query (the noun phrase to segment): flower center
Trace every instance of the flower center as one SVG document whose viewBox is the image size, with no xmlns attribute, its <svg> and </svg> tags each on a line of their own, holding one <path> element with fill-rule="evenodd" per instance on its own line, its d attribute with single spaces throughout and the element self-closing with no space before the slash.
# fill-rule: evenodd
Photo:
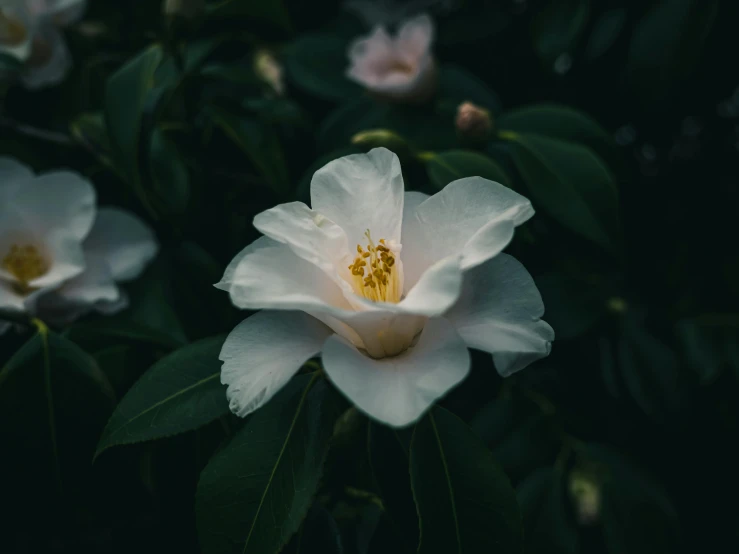
<svg viewBox="0 0 739 554">
<path fill-rule="evenodd" d="M 401 60 L 396 59 L 392 62 L 388 68 L 388 73 L 402 73 L 410 75 L 414 72 L 414 68 L 409 64 Z"/>
<path fill-rule="evenodd" d="M 395 265 L 396 261 L 395 254 L 387 245 L 385 239 L 380 239 L 379 244 L 375 245 L 368 229 L 365 234 L 368 240 L 366 250 L 358 243 L 357 248 L 358 253 L 353 264 L 348 267 L 352 275 L 352 282 L 355 292 L 364 297 L 375 302 L 399 303 L 402 293 L 398 269 Z"/>
<path fill-rule="evenodd" d="M 23 22 L 6 13 L 0 7 L 0 45 L 7 46 L 16 46 L 22 43 L 27 38 L 27 30 Z"/>
<path fill-rule="evenodd" d="M 23 245 L 13 244 L 8 253 L 2 260 L 0 267 L 11 274 L 17 280 L 13 284 L 14 290 L 21 295 L 26 295 L 33 291 L 34 287 L 30 286 L 31 281 L 46 274 L 49 269 L 49 265 L 36 247 L 31 245 Z"/>
</svg>

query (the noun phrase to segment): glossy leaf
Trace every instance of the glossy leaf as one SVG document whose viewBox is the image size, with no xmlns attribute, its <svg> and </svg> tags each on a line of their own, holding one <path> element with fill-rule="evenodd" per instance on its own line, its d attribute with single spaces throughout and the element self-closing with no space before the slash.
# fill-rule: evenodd
<svg viewBox="0 0 739 554">
<path fill-rule="evenodd" d="M 410 447 L 410 467 L 411 481 L 420 521 L 420 537 L 419 554 L 499 552 L 514 553 L 521 552 L 523 547 L 523 530 L 515 492 L 491 453 L 466 425 L 454 415 L 438 407 L 433 409 L 416 425 Z"/>
<path fill-rule="evenodd" d="M 513 160 L 529 192 L 535 207 L 547 213 L 561 224 L 614 254 L 619 254 L 622 240 L 618 209 L 618 195 L 614 177 L 600 159 L 589 149 L 575 144 L 551 139 L 540 135 L 516 133 L 506 136 L 515 146 L 512 151 Z"/>
<path fill-rule="evenodd" d="M 220 382 L 221 363 L 218 357 L 224 340 L 222 336 L 202 340 L 175 351 L 152 366 L 137 382 L 120 402 L 108 423 L 98 445 L 96 456 L 112 446 L 129 444 L 171 436 L 196 429 L 223 415 L 227 414 L 229 410 L 224 387 Z"/>
<path fill-rule="evenodd" d="M 577 554 L 579 550 L 579 536 L 575 523 L 572 519 L 566 488 L 565 478 L 561 471 L 554 468 L 541 468 L 522 481 L 517 490 L 517 496 L 522 512 L 526 537 L 526 552 L 533 554 L 541 552 L 548 552 L 554 554 Z"/>
<path fill-rule="evenodd" d="M 117 166 L 123 171 L 142 199 L 146 204 L 146 196 L 142 190 L 140 173 L 144 170 L 142 156 L 142 137 L 146 137 L 152 130 L 144 128 L 146 107 L 156 95 L 155 74 L 163 59 L 163 52 L 159 46 L 152 46 L 128 62 L 107 80 L 105 95 L 105 122 L 111 142 L 113 156 Z"/>
<path fill-rule="evenodd" d="M 610 134 L 597 122 L 585 113 L 564 105 L 552 104 L 536 104 L 505 112 L 497 120 L 497 127 L 503 131 L 513 131 L 517 133 L 533 133 L 560 140 L 584 144 L 592 148 L 597 153 L 602 156 L 612 153 L 615 148 L 615 144 Z"/>
<path fill-rule="evenodd" d="M 589 16 L 590 0 L 565 0 L 550 2 L 546 8 L 538 12 L 532 24 L 532 32 L 536 53 L 549 68 L 560 55 L 572 52 L 584 30 Z"/>
<path fill-rule="evenodd" d="M 279 552 L 297 530 L 312 502 L 318 486 L 334 425 L 344 402 L 323 380 L 316 381 L 316 376 L 298 376 L 263 407 L 253 414 L 227 445 L 211 459 L 201 475 L 196 496 L 196 512 L 201 546 L 205 554 Z"/>
<path fill-rule="evenodd" d="M 182 216 L 187 210 L 190 199 L 190 178 L 188 170 L 178 151 L 161 130 L 157 129 L 152 132 L 150 147 L 150 186 L 148 192 L 149 201 L 155 205 L 158 213 L 167 216 Z"/>
<path fill-rule="evenodd" d="M 500 99 L 494 91 L 490 89 L 486 83 L 462 67 L 450 64 L 445 64 L 439 68 L 439 79 L 437 95 L 440 101 L 451 103 L 455 106 L 465 101 L 469 101 L 496 114 L 500 111 L 501 107 Z"/>
<path fill-rule="evenodd" d="M 210 112 L 214 123 L 219 126 L 226 136 L 243 151 L 262 176 L 277 193 L 286 194 L 288 190 L 288 180 L 287 169 L 281 147 L 276 136 L 271 128 L 254 119 L 239 116 L 217 107 L 211 107 Z"/>
<path fill-rule="evenodd" d="M 350 63 L 347 54 L 348 43 L 341 38 L 326 34 L 302 35 L 290 44 L 285 51 L 284 61 L 288 77 L 295 85 L 307 92 L 329 100 L 339 100 L 355 96 L 361 92 L 361 88 L 345 76 Z"/>
<path fill-rule="evenodd" d="M 603 473 L 601 518 L 604 538 L 608 551 L 612 554 L 623 552 L 631 552 L 635 554 L 668 553 L 678 551 L 680 543 L 680 525 L 674 508 L 663 488 L 655 478 L 609 446 L 590 444 L 587 451 L 591 463 L 600 464 Z"/>
<path fill-rule="evenodd" d="M 632 85 L 641 98 L 656 105 L 660 101 L 666 100 L 675 83 L 688 75 L 700 58 L 705 43 L 709 36 L 719 10 L 719 0 L 664 0 L 655 4 L 633 28 L 627 64 L 627 71 Z"/>
<path fill-rule="evenodd" d="M 704 384 L 709 384 L 715 381 L 725 370 L 731 371 L 734 375 L 739 376 L 739 314 L 705 314 L 695 318 L 683 319 L 676 324 L 676 333 L 680 341 L 685 359 Z"/>
<path fill-rule="evenodd" d="M 225 18 L 242 17 L 262 25 L 268 25 L 285 32 L 291 31 L 291 26 L 288 12 L 282 0 L 272 0 L 265 2 L 258 0 L 218 0 L 208 5 L 208 16 L 215 18 Z"/>
<path fill-rule="evenodd" d="M 85 477 L 89 470 L 95 440 L 115 402 L 115 394 L 110 383 L 93 358 L 76 345 L 40 324 L 37 333 L 16 352 L 0 371 L 0 433 L 4 438 L 4 456 L 11 458 L 31 456 L 27 463 L 29 471 L 38 471 L 33 486 L 41 483 L 60 493 Z"/>
<path fill-rule="evenodd" d="M 399 533 L 408 538 L 409 546 L 415 547 L 418 542 L 418 531 L 419 523 L 410 482 L 409 469 L 409 461 L 410 433 L 406 430 L 397 430 L 378 424 L 370 422 L 368 429 L 367 443 L 372 474 L 380 492 L 384 507 L 392 523 L 396 526 Z"/>
<path fill-rule="evenodd" d="M 484 155 L 472 151 L 456 150 L 430 154 L 426 162 L 426 168 L 430 179 L 434 186 L 441 189 L 451 182 L 466 177 L 478 176 L 510 186 L 510 179 L 496 162 Z"/>
<path fill-rule="evenodd" d="M 585 50 L 586 58 L 591 61 L 596 60 L 607 52 L 617 40 L 625 26 L 627 16 L 626 9 L 622 8 L 616 8 L 602 13 L 595 22 Z"/>
</svg>

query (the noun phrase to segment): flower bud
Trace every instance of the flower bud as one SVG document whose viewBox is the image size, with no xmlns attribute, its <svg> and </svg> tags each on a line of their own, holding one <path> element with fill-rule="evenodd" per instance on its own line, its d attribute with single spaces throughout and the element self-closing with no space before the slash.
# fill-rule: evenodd
<svg viewBox="0 0 739 554">
<path fill-rule="evenodd" d="M 254 70 L 258 77 L 269 85 L 277 95 L 282 96 L 285 92 L 284 73 L 283 68 L 272 52 L 266 49 L 259 49 L 254 56 Z"/>
<path fill-rule="evenodd" d="M 397 134 L 392 131 L 385 129 L 374 129 L 360 132 L 354 135 L 351 139 L 352 144 L 369 149 L 379 147 L 384 147 L 402 157 L 407 157 L 413 153 L 413 148 L 406 139 Z"/>
<path fill-rule="evenodd" d="M 601 507 L 601 493 L 599 483 L 592 474 L 577 470 L 573 470 L 569 479 L 569 494 L 574 506 L 576 517 L 579 524 L 587 526 L 595 523 L 599 520 Z"/>
<path fill-rule="evenodd" d="M 205 4 L 204 0 L 165 0 L 163 10 L 165 15 L 169 17 L 178 16 L 188 19 L 193 19 L 201 14 L 205 8 Z"/>
<path fill-rule="evenodd" d="M 459 137 L 472 142 L 485 142 L 489 137 L 493 128 L 493 122 L 489 111 L 476 105 L 471 102 L 464 102 L 458 106 L 455 122 L 456 129 Z"/>
</svg>

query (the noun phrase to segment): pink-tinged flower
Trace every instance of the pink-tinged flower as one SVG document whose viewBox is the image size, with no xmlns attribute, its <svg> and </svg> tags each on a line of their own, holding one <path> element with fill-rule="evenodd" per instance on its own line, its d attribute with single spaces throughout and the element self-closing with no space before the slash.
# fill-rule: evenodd
<svg viewBox="0 0 739 554">
<path fill-rule="evenodd" d="M 383 26 L 376 26 L 369 36 L 361 38 L 353 42 L 349 49 L 350 66 L 346 75 L 377 96 L 397 101 L 420 102 L 429 98 L 435 90 L 437 78 L 435 64 L 431 51 L 434 31 L 432 20 L 426 15 L 421 15 L 402 24 L 395 38 L 390 36 Z"/>
<path fill-rule="evenodd" d="M 67 323 L 91 311 L 113 313 L 127 306 L 126 296 L 117 283 L 136 278 L 156 254 L 158 247 L 152 231 L 136 216 L 116 208 L 96 208 L 95 190 L 85 178 L 71 171 L 58 171 L 36 175 L 27 167 L 9 158 L 0 158 L 0 309 L 27 313 L 53 323 Z M 0 333 L 8 327 L 0 323 Z"/>
<path fill-rule="evenodd" d="M 53 85 L 62 81 L 72 66 L 71 56 L 60 28 L 72 24 L 81 18 L 86 6 L 86 0 L 3 0 L 0 7 L 0 53 L 9 54 L 25 64 L 22 80 L 25 86 L 32 89 Z"/>
<path fill-rule="evenodd" d="M 222 382 L 226 384 L 231 410 L 242 418 L 266 403 L 312 357 L 320 354 L 327 377 L 362 411 L 380 421 L 397 427 L 417 420 L 433 403 L 465 378 L 469 370 L 469 347 L 491 353 L 498 372 L 506 377 L 549 353 L 554 330 L 540 318 L 545 308 L 532 278 L 516 259 L 501 253 L 513 236 L 514 229 L 534 215 L 530 201 L 505 186 L 479 177 L 459 179 L 432 197 L 419 192 L 405 192 L 399 159 L 387 149 L 377 148 L 367 153 L 337 159 L 316 172 L 311 183 L 311 207 L 299 202 L 279 205 L 256 216 L 253 225 L 264 234 L 235 257 L 217 287 L 227 291 L 236 307 L 264 310 L 240 323 L 229 336 L 222 349 Z"/>
</svg>

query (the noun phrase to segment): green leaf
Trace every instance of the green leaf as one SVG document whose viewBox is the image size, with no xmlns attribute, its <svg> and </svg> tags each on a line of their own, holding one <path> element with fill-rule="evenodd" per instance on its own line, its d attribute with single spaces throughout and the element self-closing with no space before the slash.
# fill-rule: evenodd
<svg viewBox="0 0 739 554">
<path fill-rule="evenodd" d="M 326 554 L 344 554 L 343 542 L 339 528 L 334 518 L 328 510 L 317 502 L 310 509 L 299 531 L 284 551 L 285 554 L 315 553 Z"/>
<path fill-rule="evenodd" d="M 647 415 L 661 421 L 665 414 L 675 411 L 679 406 L 681 392 L 678 360 L 675 352 L 647 328 L 644 313 L 633 305 L 621 321 L 621 335 L 618 341 L 618 367 L 629 394 Z"/>
<path fill-rule="evenodd" d="M 155 44 L 127 63 L 109 78 L 105 88 L 104 111 L 105 121 L 111 143 L 115 165 L 122 170 L 149 211 L 155 213 L 144 192 L 141 173 L 144 169 L 142 157 L 142 136 L 146 140 L 152 129 L 147 129 L 145 123 L 145 115 L 150 108 L 150 104 L 162 93 L 156 90 L 155 74 L 163 59 L 162 48 Z"/>
<path fill-rule="evenodd" d="M 361 88 L 346 77 L 346 72 L 349 65 L 347 54 L 348 43 L 343 39 L 331 35 L 319 34 L 308 34 L 298 38 L 288 45 L 284 53 L 284 61 L 288 79 L 304 91 L 329 100 L 339 100 L 356 96 L 361 92 Z"/>
<path fill-rule="evenodd" d="M 585 29 L 590 11 L 590 0 L 554 0 L 544 9 L 539 11 L 532 23 L 532 32 L 535 51 L 544 64 L 550 67 L 561 54 L 571 53 Z"/>
<path fill-rule="evenodd" d="M 503 471 L 499 467 L 492 454 L 464 423 L 451 413 L 436 406 L 416 425 L 410 447 L 410 467 L 411 481 L 420 521 L 420 537 L 419 554 L 441 553 L 445 554 L 456 553 L 504 552 L 508 553 L 521 552 L 523 547 L 522 524 L 515 493 Z"/>
<path fill-rule="evenodd" d="M 243 151 L 262 176 L 276 192 L 285 196 L 289 191 L 289 178 L 282 148 L 276 135 L 270 127 L 256 120 L 238 116 L 211 105 L 209 109 L 212 120 L 224 133 L 229 139 Z"/>
<path fill-rule="evenodd" d="M 70 125 L 70 131 L 75 139 L 92 153 L 104 164 L 108 166 L 112 166 L 111 153 L 111 146 L 103 114 L 99 112 L 83 114 L 77 117 Z"/>
<path fill-rule="evenodd" d="M 673 93 L 676 82 L 687 78 L 699 60 L 704 46 L 709 36 L 718 12 L 719 0 L 662 0 L 655 5 L 633 28 L 627 63 L 627 73 L 632 86 L 642 99 L 657 107 Z"/>
<path fill-rule="evenodd" d="M 368 425 L 367 443 L 372 473 L 380 493 L 384 507 L 392 522 L 403 536 L 409 538 L 413 546 L 417 545 L 419 524 L 408 471 L 409 465 L 409 456 L 410 438 L 408 431 L 393 429 L 370 421 Z"/>
<path fill-rule="evenodd" d="M 611 158 L 615 148 L 615 144 L 610 134 L 593 119 L 589 115 L 564 105 L 552 104 L 537 104 L 506 112 L 497 119 L 497 127 L 503 131 L 512 131 L 516 133 L 531 133 L 570 142 L 581 143 L 592 148 L 595 152 L 607 159 Z"/>
<path fill-rule="evenodd" d="M 0 52 L 0 81 L 11 82 L 19 77 L 23 69 L 23 63 L 17 58 L 9 54 Z"/>
<path fill-rule="evenodd" d="M 211 459 L 201 475 L 196 495 L 196 513 L 201 546 L 205 554 L 250 553 L 279 552 L 297 530 L 312 502 L 318 486 L 335 422 L 343 406 L 343 399 L 315 374 L 293 378 L 289 384 L 264 406 L 255 412 L 227 445 Z"/>
<path fill-rule="evenodd" d="M 540 276 L 535 279 L 538 288 L 546 306 L 547 321 L 553 328 L 558 340 L 572 339 L 582 335 L 595 326 L 606 314 L 607 299 L 604 287 L 585 282 L 580 278 L 575 278 L 561 273 L 551 272 Z"/>
<path fill-rule="evenodd" d="M 158 213 L 167 216 L 181 216 L 186 213 L 190 198 L 190 178 L 188 170 L 178 151 L 161 130 L 157 129 L 151 134 L 150 153 L 150 169 L 151 183 L 148 192 L 149 199 L 156 208 Z"/>
<path fill-rule="evenodd" d="M 473 74 L 463 68 L 450 64 L 441 65 L 439 72 L 438 96 L 444 103 L 450 103 L 455 106 L 465 101 L 469 101 L 496 114 L 500 112 L 501 104 L 497 95 L 482 81 Z M 450 120 L 449 124 L 451 128 L 452 121 Z"/>
<path fill-rule="evenodd" d="M 528 477 L 519 485 L 517 493 L 518 501 L 521 507 L 526 535 L 526 551 L 532 554 L 542 552 L 554 554 L 577 554 L 579 550 L 579 537 L 575 523 L 569 516 L 569 509 L 565 486 L 565 478 L 561 471 L 553 468 L 540 468 Z"/>
<path fill-rule="evenodd" d="M 616 8 L 602 13 L 595 22 L 592 31 L 585 49 L 585 55 L 587 60 L 594 61 L 606 53 L 617 40 L 626 23 L 627 13 L 625 8 Z"/>
<path fill-rule="evenodd" d="M 671 553 L 679 550 L 681 531 L 677 514 L 669 498 L 662 487 L 654 478 L 621 454 L 606 445 L 588 444 L 587 453 L 591 463 L 599 464 L 602 472 L 601 494 L 602 498 L 601 517 L 604 538 L 608 551 L 612 554 L 627 552 L 637 554 Z"/>
<path fill-rule="evenodd" d="M 0 371 L 0 433 L 4 438 L 4 455 L 18 455 L 25 449 L 32 449 L 34 458 L 42 457 L 44 464 L 48 462 L 48 474 L 33 476 L 38 480 L 61 492 L 71 483 L 84 478 L 89 471 L 94 442 L 115 402 L 115 394 L 107 378 L 98 367 L 94 359 L 72 342 L 51 331 L 41 323 L 37 323 L 38 332 L 16 352 Z M 40 460 L 33 460 L 34 465 L 38 466 Z"/>
<path fill-rule="evenodd" d="M 519 171 L 536 207 L 546 212 L 562 225 L 616 255 L 621 255 L 622 234 L 618 211 L 618 195 L 614 177 L 600 159 L 588 148 L 572 143 L 564 142 L 533 134 L 501 133 L 501 137 L 510 140 L 515 146 L 512 150 L 513 161 Z"/>
<path fill-rule="evenodd" d="M 152 366 L 136 383 L 121 401 L 107 424 L 97 448 L 96 456 L 112 446 L 130 444 L 167 437 L 196 429 L 229 412 L 225 389 L 220 382 L 221 363 L 218 357 L 225 337 L 214 337 L 199 341 L 173 352 Z"/>
<path fill-rule="evenodd" d="M 331 112 L 319 126 L 316 137 L 319 152 L 325 152 L 349 146 L 351 137 L 359 132 L 375 128 L 380 128 L 384 126 L 387 107 L 377 103 L 367 96 L 361 95 L 344 103 Z"/>
<path fill-rule="evenodd" d="M 505 185 L 510 187 L 510 179 L 496 162 L 486 156 L 473 151 L 457 150 L 430 154 L 426 161 L 426 170 L 431 181 L 439 190 L 451 182 L 466 177 L 479 176 Z"/>
<path fill-rule="evenodd" d="M 211 3 L 207 6 L 209 17 L 218 18 L 226 18 L 241 17 L 245 18 L 260 25 L 267 24 L 284 32 L 291 32 L 291 25 L 289 16 L 283 0 L 271 0 L 267 2 L 260 0 L 218 0 Z"/>
<path fill-rule="evenodd" d="M 723 371 L 728 370 L 732 371 L 735 376 L 739 377 L 739 314 L 705 314 L 700 316 L 679 321 L 676 326 L 676 333 L 680 341 L 685 360 L 700 378 L 703 384 L 710 384 L 719 378 Z"/>
</svg>

